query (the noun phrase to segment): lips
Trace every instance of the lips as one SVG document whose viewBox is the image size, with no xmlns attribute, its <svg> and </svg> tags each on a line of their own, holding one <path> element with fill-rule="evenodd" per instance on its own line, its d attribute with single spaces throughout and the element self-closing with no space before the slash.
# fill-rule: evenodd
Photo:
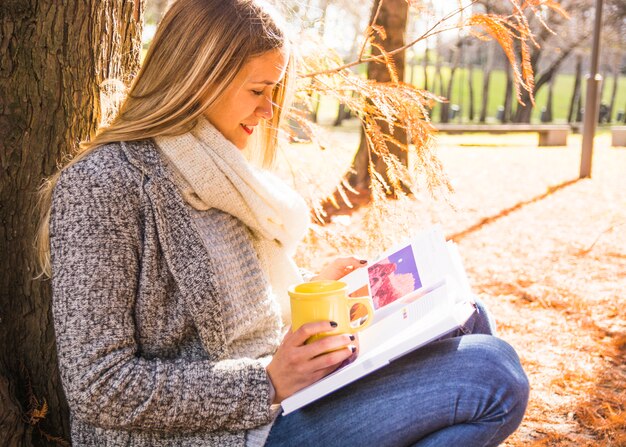
<svg viewBox="0 0 626 447">
<path fill-rule="evenodd" d="M 251 135 L 253 132 L 253 127 L 249 127 L 242 123 L 240 125 L 245 132 L 249 135 Z"/>
</svg>

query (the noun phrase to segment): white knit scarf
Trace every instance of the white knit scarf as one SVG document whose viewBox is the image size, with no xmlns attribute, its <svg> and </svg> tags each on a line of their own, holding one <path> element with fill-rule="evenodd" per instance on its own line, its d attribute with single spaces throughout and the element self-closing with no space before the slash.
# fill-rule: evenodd
<svg viewBox="0 0 626 447">
<path fill-rule="evenodd" d="M 204 118 L 200 119 L 193 131 L 181 135 L 156 137 L 155 142 L 174 168 L 176 180 L 186 201 L 195 209 L 204 210 L 215 208 L 234 216 L 245 224 L 252 232 L 254 246 L 262 267 L 268 278 L 274 295 L 280 304 L 283 320 L 287 325 L 290 320 L 290 309 L 287 291 L 289 285 L 303 281 L 292 258 L 297 245 L 305 234 L 309 219 L 309 211 L 302 197 L 275 176 L 252 165 L 245 159 L 241 151 Z"/>
</svg>

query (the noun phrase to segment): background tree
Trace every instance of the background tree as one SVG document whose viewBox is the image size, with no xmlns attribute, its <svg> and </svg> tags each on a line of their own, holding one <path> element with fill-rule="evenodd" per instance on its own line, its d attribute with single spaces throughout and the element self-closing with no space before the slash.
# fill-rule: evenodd
<svg viewBox="0 0 626 447">
<path fill-rule="evenodd" d="M 529 48 L 529 62 L 535 74 L 535 80 L 532 93 L 536 96 L 537 92 L 555 76 L 559 67 L 575 49 L 582 45 L 591 35 L 591 29 L 585 29 L 583 33 L 578 33 L 575 37 L 565 38 L 565 32 L 569 27 L 569 14 L 565 11 L 571 11 L 584 6 L 580 3 L 588 0 L 566 0 L 554 3 L 559 7 L 551 10 L 541 11 L 546 21 L 550 24 L 550 28 L 535 29 L 535 39 L 537 44 Z M 535 105 L 528 92 L 523 92 L 512 120 L 519 123 L 526 123 L 530 122 L 532 111 Z M 539 65 L 546 54 L 554 54 L 555 50 L 558 54 L 545 64 L 541 70 Z"/>
<path fill-rule="evenodd" d="M 542 117 L 542 122 L 553 122 L 553 108 L 554 86 L 556 76 L 552 76 L 548 84 L 548 95 L 545 107 L 545 112 Z"/>
<path fill-rule="evenodd" d="M 469 51 L 465 51 L 465 67 L 468 74 L 468 78 L 467 82 L 468 88 L 468 118 L 470 122 L 475 120 L 475 103 L 474 80 L 474 66 L 472 46 L 472 41 L 469 40 L 465 42 Z"/>
<path fill-rule="evenodd" d="M 442 123 L 448 123 L 450 116 L 450 101 L 452 94 L 455 78 L 455 74 L 460 64 L 463 44 L 463 40 L 459 31 L 458 36 L 454 44 L 449 47 L 449 56 L 448 60 L 450 61 L 449 70 L 449 75 L 445 89 L 442 94 L 448 100 L 441 104 L 439 121 Z"/>
<path fill-rule="evenodd" d="M 52 174 L 58 162 L 73 150 L 77 143 L 93 133 L 100 119 L 100 84 L 108 78 L 128 79 L 138 68 L 143 0 L 121 0 L 97 2 L 43 0 L 37 1 L 3 0 L 0 4 L 0 161 L 3 171 L 0 186 L 0 251 L 3 266 L 0 278 L 0 446 L 67 445 L 69 438 L 68 410 L 60 383 L 50 309 L 49 282 L 35 279 L 37 269 L 33 251 L 37 222 L 36 210 L 37 192 L 43 178 Z"/>
<path fill-rule="evenodd" d="M 481 94 L 481 101 L 479 121 L 481 124 L 486 122 L 491 78 L 492 71 L 493 71 L 496 46 L 494 42 L 489 42 L 482 46 L 484 56 L 482 57 L 483 65 L 483 78 Z"/>
<path fill-rule="evenodd" d="M 383 51 L 390 52 L 405 45 L 405 34 L 408 17 L 408 4 L 406 0 L 376 0 L 372 8 L 372 18 L 370 22 L 377 31 L 373 34 L 372 51 L 372 56 L 382 56 Z M 362 131 L 360 144 L 353 161 L 352 172 L 348 177 L 349 184 L 363 195 L 368 194 L 371 181 L 370 163 L 374 166 L 377 171 L 386 177 L 386 162 L 378 154 L 372 153 L 368 150 L 368 141 L 366 133 Z M 405 71 L 405 54 L 403 50 L 394 56 L 393 66 L 372 61 L 367 64 L 367 79 L 382 83 L 403 80 Z M 381 131 L 387 134 L 393 134 L 393 138 L 404 145 L 408 143 L 405 129 L 399 128 L 391 129 L 388 122 L 380 121 Z M 390 153 L 396 156 L 401 163 L 406 165 L 408 153 L 397 144 L 389 141 L 388 148 Z"/>
<path fill-rule="evenodd" d="M 569 106 L 567 119 L 569 123 L 580 122 L 582 117 L 581 110 L 581 94 L 582 72 L 583 54 L 579 51 L 577 51 L 575 57 L 576 61 L 575 66 L 575 77 L 574 84 Z"/>
<path fill-rule="evenodd" d="M 534 5 L 526 10 L 525 19 L 531 28 L 533 35 L 533 40 L 538 44 L 528 46 L 527 60 L 535 75 L 534 84 L 531 91 L 522 90 L 518 100 L 518 105 L 511 119 L 515 122 L 530 122 L 531 115 L 535 105 L 531 98 L 554 77 L 563 63 L 578 50 L 587 46 L 592 33 L 591 21 L 585 19 L 594 9 L 594 0 L 553 0 L 544 2 L 527 2 Z M 624 16 L 620 16 L 623 12 L 623 0 L 606 0 L 606 7 L 605 18 L 603 26 L 603 39 L 617 27 L 623 26 Z M 517 2 L 495 2 L 491 0 L 480 0 L 480 3 L 494 13 L 501 14 L 508 14 L 515 11 Z M 531 20 L 531 16 L 538 17 L 542 20 Z M 570 13 L 575 15 L 570 21 Z M 549 27 L 543 25 L 547 23 Z"/>
<path fill-rule="evenodd" d="M 423 89 L 425 90 L 429 90 L 429 76 L 428 71 L 430 56 L 430 51 L 428 42 L 426 42 L 425 47 L 424 54 L 422 62 L 423 78 L 424 78 L 423 85 Z"/>
<path fill-rule="evenodd" d="M 435 60 L 435 72 L 432 90 L 431 91 L 439 96 L 443 96 L 443 82 L 442 67 L 443 59 L 442 55 L 444 52 L 444 47 L 440 33 L 436 35 Z"/>
<path fill-rule="evenodd" d="M 621 63 L 621 51 L 615 50 L 612 52 L 614 56 L 611 64 L 612 78 L 612 88 L 608 110 L 608 121 L 611 122 L 615 108 L 619 79 Z"/>
<path fill-rule="evenodd" d="M 509 0 L 515 7 L 513 12 L 505 15 L 481 14 L 464 15 L 452 25 L 451 19 L 464 11 L 475 2 L 443 16 L 421 35 L 404 44 L 402 38 L 406 23 L 405 7 L 419 5 L 419 1 L 395 0 L 377 0 L 372 9 L 372 19 L 366 33 L 366 40 L 356 60 L 346 63 L 335 55 L 306 57 L 300 79 L 307 81 L 300 88 L 309 95 L 315 94 L 328 95 L 346 104 L 360 120 L 364 131 L 352 167 L 336 190 L 328 199 L 332 207 L 339 208 L 337 194 L 349 208 L 354 197 L 362 204 L 369 202 L 369 198 L 402 197 L 416 185 L 417 174 L 425 174 L 425 186 L 430 190 L 440 189 L 449 190 L 450 185 L 432 148 L 434 128 L 430 123 L 430 111 L 437 98 L 434 94 L 403 82 L 404 51 L 430 37 L 452 29 L 467 28 L 479 39 L 497 41 L 504 50 L 508 61 L 513 68 L 511 78 L 519 99 L 523 90 L 532 92 L 533 72 L 528 60 L 528 44 L 533 41 L 525 9 L 531 9 L 530 16 L 539 14 L 538 6 L 555 7 L 552 0 L 536 0 L 519 5 L 518 0 Z M 365 82 L 347 69 L 364 63 L 368 63 L 368 78 Z M 322 209 L 314 204 L 317 217 L 323 219 L 325 213 L 334 212 L 330 206 Z M 291 114 L 303 127 L 311 127 L 301 113 Z M 408 151 L 414 152 L 416 162 L 408 166 Z"/>
<path fill-rule="evenodd" d="M 171 0 L 145 0 L 145 7 L 144 20 L 145 24 L 158 24 Z"/>
</svg>

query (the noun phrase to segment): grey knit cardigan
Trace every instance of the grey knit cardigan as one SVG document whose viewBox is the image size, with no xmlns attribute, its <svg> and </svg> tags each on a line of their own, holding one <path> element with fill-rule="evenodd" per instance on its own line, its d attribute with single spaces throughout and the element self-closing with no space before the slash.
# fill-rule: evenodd
<svg viewBox="0 0 626 447">
<path fill-rule="evenodd" d="M 281 324 L 279 310 L 269 294 L 267 283 L 260 271 L 247 228 L 232 216 L 221 214 L 210 247 L 197 231 L 190 207 L 185 203 L 162 156 L 150 140 L 128 143 L 116 143 L 103 146 L 64 171 L 54 189 L 50 230 L 52 262 L 53 312 L 62 381 L 71 411 L 72 441 L 76 446 L 244 446 L 246 430 L 272 422 L 269 381 L 264 369 L 280 341 Z M 241 309 L 224 300 L 229 288 L 255 294 L 252 309 Z"/>
</svg>

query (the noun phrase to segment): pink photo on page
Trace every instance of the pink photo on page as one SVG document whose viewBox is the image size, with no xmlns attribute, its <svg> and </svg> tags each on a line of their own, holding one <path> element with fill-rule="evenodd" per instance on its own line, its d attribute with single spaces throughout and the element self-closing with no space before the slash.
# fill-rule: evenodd
<svg viewBox="0 0 626 447">
<path fill-rule="evenodd" d="M 378 309 L 393 302 L 398 299 L 418 289 L 422 286 L 415 260 L 413 250 L 411 245 L 407 245 L 385 258 L 367 267 L 368 271 L 369 284 L 374 308 Z"/>
</svg>

